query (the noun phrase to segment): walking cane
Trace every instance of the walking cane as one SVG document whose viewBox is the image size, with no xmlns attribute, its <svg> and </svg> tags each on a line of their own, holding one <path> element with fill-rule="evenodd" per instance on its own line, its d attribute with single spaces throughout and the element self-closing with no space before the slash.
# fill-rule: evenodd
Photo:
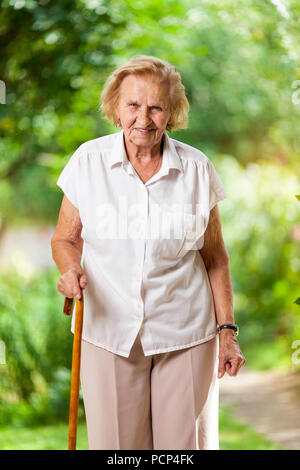
<svg viewBox="0 0 300 470">
<path fill-rule="evenodd" d="M 83 319 L 83 294 L 81 290 L 81 299 L 76 299 L 75 328 L 73 342 L 72 362 L 71 385 L 69 417 L 69 427 L 68 446 L 68 450 L 76 450 L 77 425 L 78 417 L 79 394 L 80 378 L 80 368 L 81 346 L 81 342 Z M 64 315 L 71 316 L 73 304 L 74 299 L 65 297 L 64 308 Z"/>
</svg>

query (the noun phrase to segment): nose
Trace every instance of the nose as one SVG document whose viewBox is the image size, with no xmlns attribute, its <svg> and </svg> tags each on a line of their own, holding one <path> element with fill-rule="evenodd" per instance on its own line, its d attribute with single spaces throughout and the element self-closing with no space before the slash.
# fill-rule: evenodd
<svg viewBox="0 0 300 470">
<path fill-rule="evenodd" d="M 149 115 L 149 109 L 146 107 L 141 107 L 138 112 L 137 120 L 139 124 L 140 127 L 147 127 L 147 126 L 151 121 L 151 119 Z"/>
</svg>

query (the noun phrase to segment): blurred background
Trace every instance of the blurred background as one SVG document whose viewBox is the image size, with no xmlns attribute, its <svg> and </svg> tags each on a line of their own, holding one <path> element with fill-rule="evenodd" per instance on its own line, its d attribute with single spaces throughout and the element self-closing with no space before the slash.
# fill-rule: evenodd
<svg viewBox="0 0 300 470">
<path fill-rule="evenodd" d="M 99 98 L 105 80 L 115 68 L 137 54 L 153 55 L 173 63 L 181 74 L 191 108 L 188 129 L 169 135 L 202 150 L 213 162 L 228 194 L 228 198 L 219 204 L 225 242 L 229 253 L 234 295 L 235 320 L 240 326 L 239 342 L 247 361 L 237 377 L 224 376 L 220 381 L 220 449 L 300 449 L 300 321 L 299 252 L 300 230 L 299 214 L 300 100 L 300 3 L 292 0 L 245 0 L 239 3 L 232 0 L 125 0 L 2 0 L 0 9 L 0 341 L 0 449 L 67 449 L 72 340 L 70 318 L 63 315 L 63 298 L 55 289 L 60 275 L 51 257 L 50 241 L 56 225 L 63 194 L 56 184 L 57 178 L 72 154 L 81 143 L 118 130 L 103 119 L 99 111 Z M 77 448 L 88 449 L 83 405 L 81 400 Z"/>
</svg>

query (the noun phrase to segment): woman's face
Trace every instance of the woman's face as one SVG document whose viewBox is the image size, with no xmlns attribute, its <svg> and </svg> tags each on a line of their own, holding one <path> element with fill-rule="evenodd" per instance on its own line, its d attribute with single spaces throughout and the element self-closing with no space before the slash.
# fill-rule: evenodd
<svg viewBox="0 0 300 470">
<path fill-rule="evenodd" d="M 152 76 L 144 76 L 128 75 L 123 80 L 120 87 L 120 94 L 116 114 L 120 120 L 126 139 L 137 146 L 150 148 L 159 143 L 166 128 L 170 115 L 168 107 L 169 103 L 168 89 L 166 85 L 161 85 Z"/>
</svg>

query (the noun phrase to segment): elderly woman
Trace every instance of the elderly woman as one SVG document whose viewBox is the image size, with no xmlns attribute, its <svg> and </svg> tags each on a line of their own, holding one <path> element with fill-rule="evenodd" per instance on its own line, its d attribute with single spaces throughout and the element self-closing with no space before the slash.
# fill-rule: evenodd
<svg viewBox="0 0 300 470">
<path fill-rule="evenodd" d="M 105 84 L 102 94 L 102 111 L 121 131 L 85 142 L 79 146 L 63 170 L 57 182 L 64 193 L 56 230 L 51 242 L 53 257 L 61 274 L 56 289 L 64 296 L 81 298 L 84 288 L 84 316 L 80 373 L 90 449 L 197 449 L 219 449 L 218 430 L 218 380 L 225 372 L 234 377 L 245 361 L 236 339 L 237 329 L 234 318 L 228 254 L 224 245 L 217 203 L 227 195 L 211 161 L 198 149 L 169 137 L 166 132 L 186 127 L 189 106 L 180 75 L 175 67 L 152 56 L 137 56 L 113 72 Z M 70 330 L 74 333 L 74 313 Z"/>
</svg>

